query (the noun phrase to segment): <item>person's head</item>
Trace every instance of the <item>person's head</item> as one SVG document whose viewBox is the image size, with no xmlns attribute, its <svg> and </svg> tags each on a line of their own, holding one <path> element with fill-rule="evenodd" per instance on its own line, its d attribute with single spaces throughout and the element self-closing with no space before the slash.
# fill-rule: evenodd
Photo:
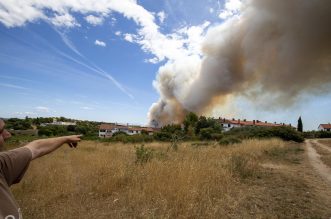
<svg viewBox="0 0 331 219">
<path fill-rule="evenodd" d="M 5 128 L 5 123 L 1 118 L 0 121 L 0 149 L 4 144 L 5 140 L 11 137 L 11 135 Z"/>
</svg>

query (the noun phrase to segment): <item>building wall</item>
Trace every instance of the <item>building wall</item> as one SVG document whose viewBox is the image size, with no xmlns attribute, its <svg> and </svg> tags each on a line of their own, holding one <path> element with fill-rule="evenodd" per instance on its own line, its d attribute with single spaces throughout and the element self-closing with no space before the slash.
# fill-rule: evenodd
<svg viewBox="0 0 331 219">
<path fill-rule="evenodd" d="M 110 137 L 115 133 L 120 131 L 124 132 L 129 135 L 141 134 L 140 133 L 142 132 L 139 130 L 130 130 L 126 128 L 115 128 L 111 130 L 99 130 L 99 137 L 103 137 L 105 138 Z"/>
</svg>

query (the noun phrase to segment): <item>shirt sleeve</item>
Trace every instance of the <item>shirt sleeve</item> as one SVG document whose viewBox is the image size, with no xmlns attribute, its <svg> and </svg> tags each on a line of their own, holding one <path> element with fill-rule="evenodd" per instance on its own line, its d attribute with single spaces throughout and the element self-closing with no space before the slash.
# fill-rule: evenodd
<svg viewBox="0 0 331 219">
<path fill-rule="evenodd" d="M 21 147 L 19 148 L 4 152 L 0 152 L 0 170 L 1 174 L 5 179 L 8 185 L 9 186 L 13 185 L 11 184 L 19 183 L 24 175 L 24 174 L 28 168 L 29 164 L 32 159 L 32 155 L 31 150 L 25 147 Z"/>
</svg>

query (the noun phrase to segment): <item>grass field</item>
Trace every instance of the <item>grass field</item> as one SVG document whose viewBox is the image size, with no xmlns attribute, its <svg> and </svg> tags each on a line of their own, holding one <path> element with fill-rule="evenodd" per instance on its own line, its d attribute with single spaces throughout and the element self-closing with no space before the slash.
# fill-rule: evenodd
<svg viewBox="0 0 331 219">
<path fill-rule="evenodd" d="M 21 183 L 14 186 L 13 191 L 22 209 L 24 218 L 294 218 L 325 218 L 331 215 L 331 211 L 326 202 L 314 193 L 313 189 L 305 179 L 296 173 L 304 159 L 303 144 L 284 142 L 277 139 L 271 140 L 248 140 L 238 144 L 226 146 L 220 146 L 214 143 L 202 144 L 189 142 L 180 144 L 177 151 L 171 150 L 167 151 L 169 143 L 152 143 L 145 145 L 145 150 L 150 152 L 147 162 L 137 162 L 136 150 L 134 146 L 141 145 L 100 143 L 89 141 L 82 141 L 77 149 L 73 149 L 65 146 L 52 154 L 41 158 L 32 162 L 27 173 Z"/>
<path fill-rule="evenodd" d="M 331 168 L 331 153 L 330 151 L 320 147 L 318 146 L 313 147 L 315 148 L 315 149 L 321 157 L 320 158 L 324 164 L 325 164 L 329 167 Z M 329 140 L 320 140 L 319 142 L 325 145 L 326 146 L 330 147 L 331 150 L 331 141 Z"/>
</svg>

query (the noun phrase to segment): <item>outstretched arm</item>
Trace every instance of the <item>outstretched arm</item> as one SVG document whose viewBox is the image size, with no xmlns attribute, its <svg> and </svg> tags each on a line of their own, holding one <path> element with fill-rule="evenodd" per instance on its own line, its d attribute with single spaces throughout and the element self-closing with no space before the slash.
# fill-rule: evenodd
<svg viewBox="0 0 331 219">
<path fill-rule="evenodd" d="M 72 135 L 70 136 L 66 136 L 53 138 L 43 139 L 33 141 L 25 146 L 26 147 L 30 149 L 32 153 L 32 160 L 52 152 L 53 151 L 57 149 L 64 144 L 67 143 L 72 147 L 73 146 L 75 147 L 80 140 L 81 136 L 82 135 Z"/>
</svg>

